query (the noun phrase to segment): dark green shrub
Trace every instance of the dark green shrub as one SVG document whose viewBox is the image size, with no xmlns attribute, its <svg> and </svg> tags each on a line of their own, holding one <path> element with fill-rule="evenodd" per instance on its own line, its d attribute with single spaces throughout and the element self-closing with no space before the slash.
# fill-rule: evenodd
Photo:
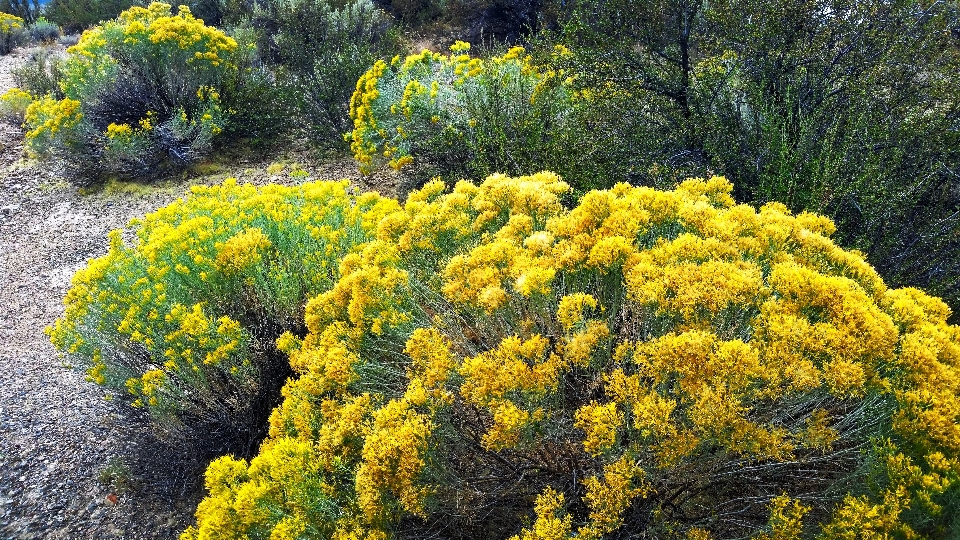
<svg viewBox="0 0 960 540">
<path fill-rule="evenodd" d="M 444 0 L 390 0 L 389 4 L 392 13 L 401 20 L 408 24 L 414 25 L 423 23 L 433 19 L 440 15 L 448 1 Z"/>
<path fill-rule="evenodd" d="M 541 29 L 550 26 L 552 18 L 548 12 L 552 4 L 551 0 L 450 0 L 446 9 L 448 13 L 447 18 L 464 29 L 463 39 L 476 44 L 522 44 Z"/>
<path fill-rule="evenodd" d="M 890 283 L 924 286 L 960 307 L 960 257 L 960 193 L 955 187 L 960 158 L 957 124 L 960 119 L 960 80 L 954 76 L 960 63 L 957 35 L 958 9 L 950 3 L 933 3 L 921 10 L 915 2 L 684 2 L 668 0 L 577 0 L 569 5 L 561 37 L 574 53 L 569 69 L 577 75 L 576 86 L 605 96 L 607 117 L 641 129 L 610 133 L 610 143 L 633 154 L 624 159 L 636 165 L 634 174 L 616 179 L 666 186 L 680 176 L 717 171 L 734 180 L 738 198 L 759 203 L 776 200 L 793 208 L 825 212 L 836 220 L 840 241 L 863 251 Z"/>
<path fill-rule="evenodd" d="M 960 81 L 953 75 L 960 67 L 959 41 L 948 31 L 958 23 L 958 12 L 945 4 L 934 4 L 922 12 L 911 2 L 864 4 L 853 2 L 837 4 L 830 16 L 822 16 L 817 7 L 775 2 L 756 5 L 757 15 L 746 23 L 739 8 L 719 2 L 710 16 L 734 60 L 727 73 L 736 82 L 736 96 L 725 92 L 703 120 L 704 147 L 713 166 L 738 179 L 741 197 L 758 201 L 779 200 L 793 207 L 825 212 L 835 218 L 842 242 L 863 251 L 891 283 L 922 286 L 960 308 L 960 190 L 956 190 L 960 156 Z"/>
<path fill-rule="evenodd" d="M 77 33 L 100 23 L 117 17 L 121 12 L 134 6 L 142 6 L 147 4 L 142 0 L 51 0 L 44 7 L 44 16 L 51 21 L 61 26 L 65 33 Z"/>
<path fill-rule="evenodd" d="M 397 37 L 391 28 L 390 18 L 369 0 L 352 0 L 340 3 L 329 0 L 265 0 L 257 5 L 254 23 L 261 33 L 260 49 L 277 67 L 278 82 L 296 113 L 305 118 L 322 144 L 336 144 L 350 127 L 348 102 L 357 80 L 369 66 L 378 59 L 391 56 L 398 51 Z"/>
<path fill-rule="evenodd" d="M 555 3 L 563 4 L 560 0 L 385 0 L 378 2 L 402 23 L 404 27 L 416 32 L 424 31 L 428 34 L 438 34 L 437 30 L 479 46 L 523 44 L 541 28 L 556 26 Z"/>
<path fill-rule="evenodd" d="M 255 6 L 260 0 L 189 0 L 182 3 L 189 6 L 192 12 L 207 24 L 219 27 L 230 28 L 243 25 L 249 22 L 253 15 Z"/>
</svg>

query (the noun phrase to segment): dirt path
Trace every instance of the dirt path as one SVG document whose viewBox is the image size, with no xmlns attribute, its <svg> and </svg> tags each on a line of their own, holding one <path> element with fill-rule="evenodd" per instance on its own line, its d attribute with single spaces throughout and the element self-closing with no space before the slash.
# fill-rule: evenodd
<svg viewBox="0 0 960 540">
<path fill-rule="evenodd" d="M 117 401 L 105 401 L 105 390 L 85 381 L 82 374 L 66 368 L 42 331 L 62 312 L 61 299 L 68 288 L 71 275 L 89 258 L 106 252 L 105 233 L 174 199 L 180 190 L 81 196 L 76 189 L 39 167 L 25 167 L 22 162 L 22 133 L 14 126 L 0 124 L 0 306 L 0 450 L 0 538 L 174 538 L 189 520 L 196 495 L 196 470 L 186 457 L 151 440 L 149 422 Z M 17 51 L 0 59 L 0 94 L 13 85 L 10 68 L 25 61 L 27 52 Z M 150 457 L 181 463 L 182 472 L 148 469 L 163 463 Z M 110 465 L 111 477 L 101 472 Z"/>
<path fill-rule="evenodd" d="M 84 380 L 83 375 L 66 367 L 42 331 L 62 313 L 61 299 L 69 287 L 70 276 L 90 258 L 106 253 L 108 231 L 174 200 L 187 190 L 184 182 L 155 188 L 81 195 L 76 189 L 42 167 L 23 163 L 22 134 L 16 126 L 0 124 L 0 357 L 0 539 L 174 538 L 189 524 L 200 493 L 202 463 L 198 463 L 188 449 L 170 447 L 153 440 L 148 420 L 118 400 L 107 401 L 105 390 Z M 10 68 L 25 61 L 27 52 L 18 51 L 0 58 L 0 94 L 13 86 Z M 342 160 L 310 170 L 323 179 L 356 175 L 351 160 Z M 287 178 L 267 176 L 264 163 L 240 164 L 256 182 L 291 181 Z M 240 171 L 234 169 L 202 180 L 210 184 Z"/>
</svg>

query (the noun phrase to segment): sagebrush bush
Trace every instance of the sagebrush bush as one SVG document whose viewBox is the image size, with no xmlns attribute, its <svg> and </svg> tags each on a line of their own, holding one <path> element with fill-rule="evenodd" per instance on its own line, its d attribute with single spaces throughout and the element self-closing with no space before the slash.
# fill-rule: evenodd
<svg viewBox="0 0 960 540">
<path fill-rule="evenodd" d="M 60 38 L 61 33 L 58 25 L 41 16 L 29 25 L 29 31 L 30 35 L 33 39 L 42 43 L 52 43 Z"/>
<path fill-rule="evenodd" d="M 229 141 L 243 140 L 261 147 L 269 146 L 282 139 L 282 133 L 290 131 L 295 117 L 295 109 L 289 98 L 277 84 L 275 68 L 263 57 L 257 46 L 258 34 L 254 28 L 246 24 L 231 29 L 231 35 L 239 45 L 232 57 L 237 69 L 231 70 L 221 89 L 221 101 L 230 104 L 230 116 L 220 136 L 220 140 Z"/>
<path fill-rule="evenodd" d="M 209 494 L 197 509 L 197 523 L 180 538 L 444 538 L 591 539 L 647 536 L 661 538 L 794 538 L 817 534 L 830 538 L 944 536 L 958 527 L 960 495 L 960 327 L 946 325 L 947 305 L 915 289 L 889 289 L 859 253 L 842 250 L 830 240 L 832 221 L 811 213 L 792 214 L 780 203 L 755 208 L 733 203 L 731 184 L 721 178 L 687 180 L 670 192 L 625 185 L 587 193 L 571 211 L 560 203 L 570 187 L 551 172 L 525 177 L 491 176 L 479 186 L 460 181 L 449 193 L 440 181 L 431 182 L 378 222 L 375 238 L 343 257 L 334 286 L 309 301 L 305 314 L 307 335 L 285 334 L 278 340 L 297 376 L 283 388 L 284 401 L 270 416 L 270 437 L 250 462 L 229 455 L 211 463 L 205 476 Z"/>
<path fill-rule="evenodd" d="M 58 39 L 58 43 L 66 47 L 71 47 L 75 45 L 79 42 L 80 35 L 76 34 L 64 34 Z"/>
<path fill-rule="evenodd" d="M 89 379 L 127 394 L 134 405 L 146 407 L 171 434 L 200 438 L 211 451 L 249 453 L 266 431 L 266 416 L 275 404 L 290 367 L 272 343 L 282 332 L 302 328 L 304 302 L 332 285 L 339 259 L 356 245 L 370 238 L 379 214 L 396 208 L 396 203 L 370 194 L 354 197 L 344 182 L 261 188 L 229 181 L 220 186 L 194 188 L 190 196 L 132 223 L 138 240 L 132 245 L 124 245 L 120 231 L 112 231 L 109 254 L 92 261 L 73 278 L 73 285 L 65 299 L 65 314 L 48 330 L 54 344 L 86 369 Z"/>
<path fill-rule="evenodd" d="M 65 97 L 59 83 L 64 79 L 63 66 L 63 59 L 59 56 L 51 53 L 45 49 L 41 49 L 32 53 L 25 63 L 12 69 L 11 73 L 18 88 L 34 96 L 42 96 L 49 95 L 57 99 Z"/>
<path fill-rule="evenodd" d="M 0 13 L 0 55 L 8 54 L 13 48 L 21 44 L 25 35 L 24 28 L 24 22 L 22 18 L 15 15 L 4 13 Z"/>
<path fill-rule="evenodd" d="M 378 61 L 357 83 L 350 110 L 355 129 L 349 134 L 352 150 L 363 171 L 368 172 L 385 163 L 398 170 L 412 164 L 416 177 L 422 180 L 440 173 L 454 177 L 481 177 L 497 172 L 518 174 L 525 170 L 552 169 L 577 178 L 577 164 L 588 160 L 574 159 L 570 152 L 581 137 L 571 94 L 564 74 L 536 64 L 523 48 L 515 47 L 505 54 L 485 60 L 468 55 L 469 43 L 456 42 L 449 56 L 427 51 L 404 58 L 394 57 L 390 63 Z M 557 49 L 556 55 L 564 54 L 562 47 Z"/>
<path fill-rule="evenodd" d="M 61 101 L 49 96 L 36 101 L 26 113 L 27 147 L 35 156 L 55 162 L 76 182 L 82 184 L 100 181 L 109 176 L 152 178 L 195 161 L 210 151 L 215 139 L 229 126 L 231 115 L 248 104 L 230 100 L 241 94 L 225 91 L 242 84 L 243 77 L 253 77 L 237 63 L 248 51 L 238 51 L 238 44 L 233 38 L 193 17 L 184 5 L 174 14 L 168 4 L 154 3 L 147 8 L 135 7 L 124 12 L 117 18 L 85 32 L 78 44 L 68 49 L 69 56 L 62 64 L 63 79 L 59 84 L 65 96 Z"/>
<path fill-rule="evenodd" d="M 257 4 L 253 21 L 260 33 L 260 48 L 277 68 L 278 83 L 288 101 L 294 105 L 294 114 L 304 119 L 312 129 L 320 144 L 343 144 L 339 137 L 350 127 L 349 100 L 357 79 L 378 59 L 392 56 L 399 51 L 399 42 L 389 17 L 369 0 L 351 0 L 345 3 L 326 0 L 266 0 Z"/>
</svg>

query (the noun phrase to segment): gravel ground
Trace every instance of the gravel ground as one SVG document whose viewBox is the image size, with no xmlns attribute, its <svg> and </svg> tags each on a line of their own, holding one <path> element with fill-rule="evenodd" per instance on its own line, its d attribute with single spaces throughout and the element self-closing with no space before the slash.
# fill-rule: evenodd
<svg viewBox="0 0 960 540">
<path fill-rule="evenodd" d="M 123 226 L 132 218 L 154 210 L 183 195 L 190 183 L 215 183 L 230 175 L 257 182 L 291 182 L 289 177 L 267 175 L 265 162 L 240 158 L 235 165 L 207 165 L 207 176 L 147 187 L 112 189 L 85 195 L 40 165 L 25 162 L 20 128 L 0 123 L 0 306 L 0 410 L 0 539 L 67 538 L 137 539 L 174 538 L 191 522 L 193 509 L 202 495 L 202 467 L 191 450 L 157 442 L 146 417 L 117 400 L 109 400 L 107 391 L 84 380 L 83 374 L 66 367 L 42 331 L 62 313 L 61 299 L 68 289 L 71 275 L 90 258 L 106 253 L 108 231 Z M 285 160 L 300 163 L 319 178 L 357 177 L 356 169 L 350 159 L 311 160 L 309 150 L 286 149 Z M 13 86 L 10 69 L 26 60 L 30 51 L 21 50 L 0 58 L 0 94 Z M 389 177 L 357 182 L 361 188 L 392 192 Z"/>
</svg>

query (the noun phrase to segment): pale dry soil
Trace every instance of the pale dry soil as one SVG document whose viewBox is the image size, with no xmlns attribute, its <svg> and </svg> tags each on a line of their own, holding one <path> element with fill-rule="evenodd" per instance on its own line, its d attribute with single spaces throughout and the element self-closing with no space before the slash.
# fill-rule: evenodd
<svg viewBox="0 0 960 540">
<path fill-rule="evenodd" d="M 27 160 L 23 150 L 23 133 L 18 126 L 0 123 L 0 368 L 0 539 L 126 539 L 175 538 L 191 522 L 193 511 L 202 494 L 202 463 L 197 457 L 200 449 L 159 442 L 148 418 L 102 388 L 85 380 L 82 371 L 69 367 L 42 331 L 63 313 L 62 298 L 69 288 L 71 275 L 89 259 L 106 253 L 107 233 L 184 195 L 192 184 L 214 184 L 231 175 L 256 183 L 296 183 L 286 172 L 272 175 L 265 172 L 270 161 L 300 162 L 317 179 L 352 178 L 358 187 L 392 194 L 395 181 L 388 177 L 361 180 L 350 158 L 317 156 L 310 148 L 283 148 L 280 155 L 239 154 L 238 159 L 197 167 L 193 174 L 149 186 L 124 185 L 84 195 L 44 165 Z M 19 50 L 0 58 L 0 94 L 15 85 L 9 70 L 25 61 L 31 51 Z"/>
</svg>

